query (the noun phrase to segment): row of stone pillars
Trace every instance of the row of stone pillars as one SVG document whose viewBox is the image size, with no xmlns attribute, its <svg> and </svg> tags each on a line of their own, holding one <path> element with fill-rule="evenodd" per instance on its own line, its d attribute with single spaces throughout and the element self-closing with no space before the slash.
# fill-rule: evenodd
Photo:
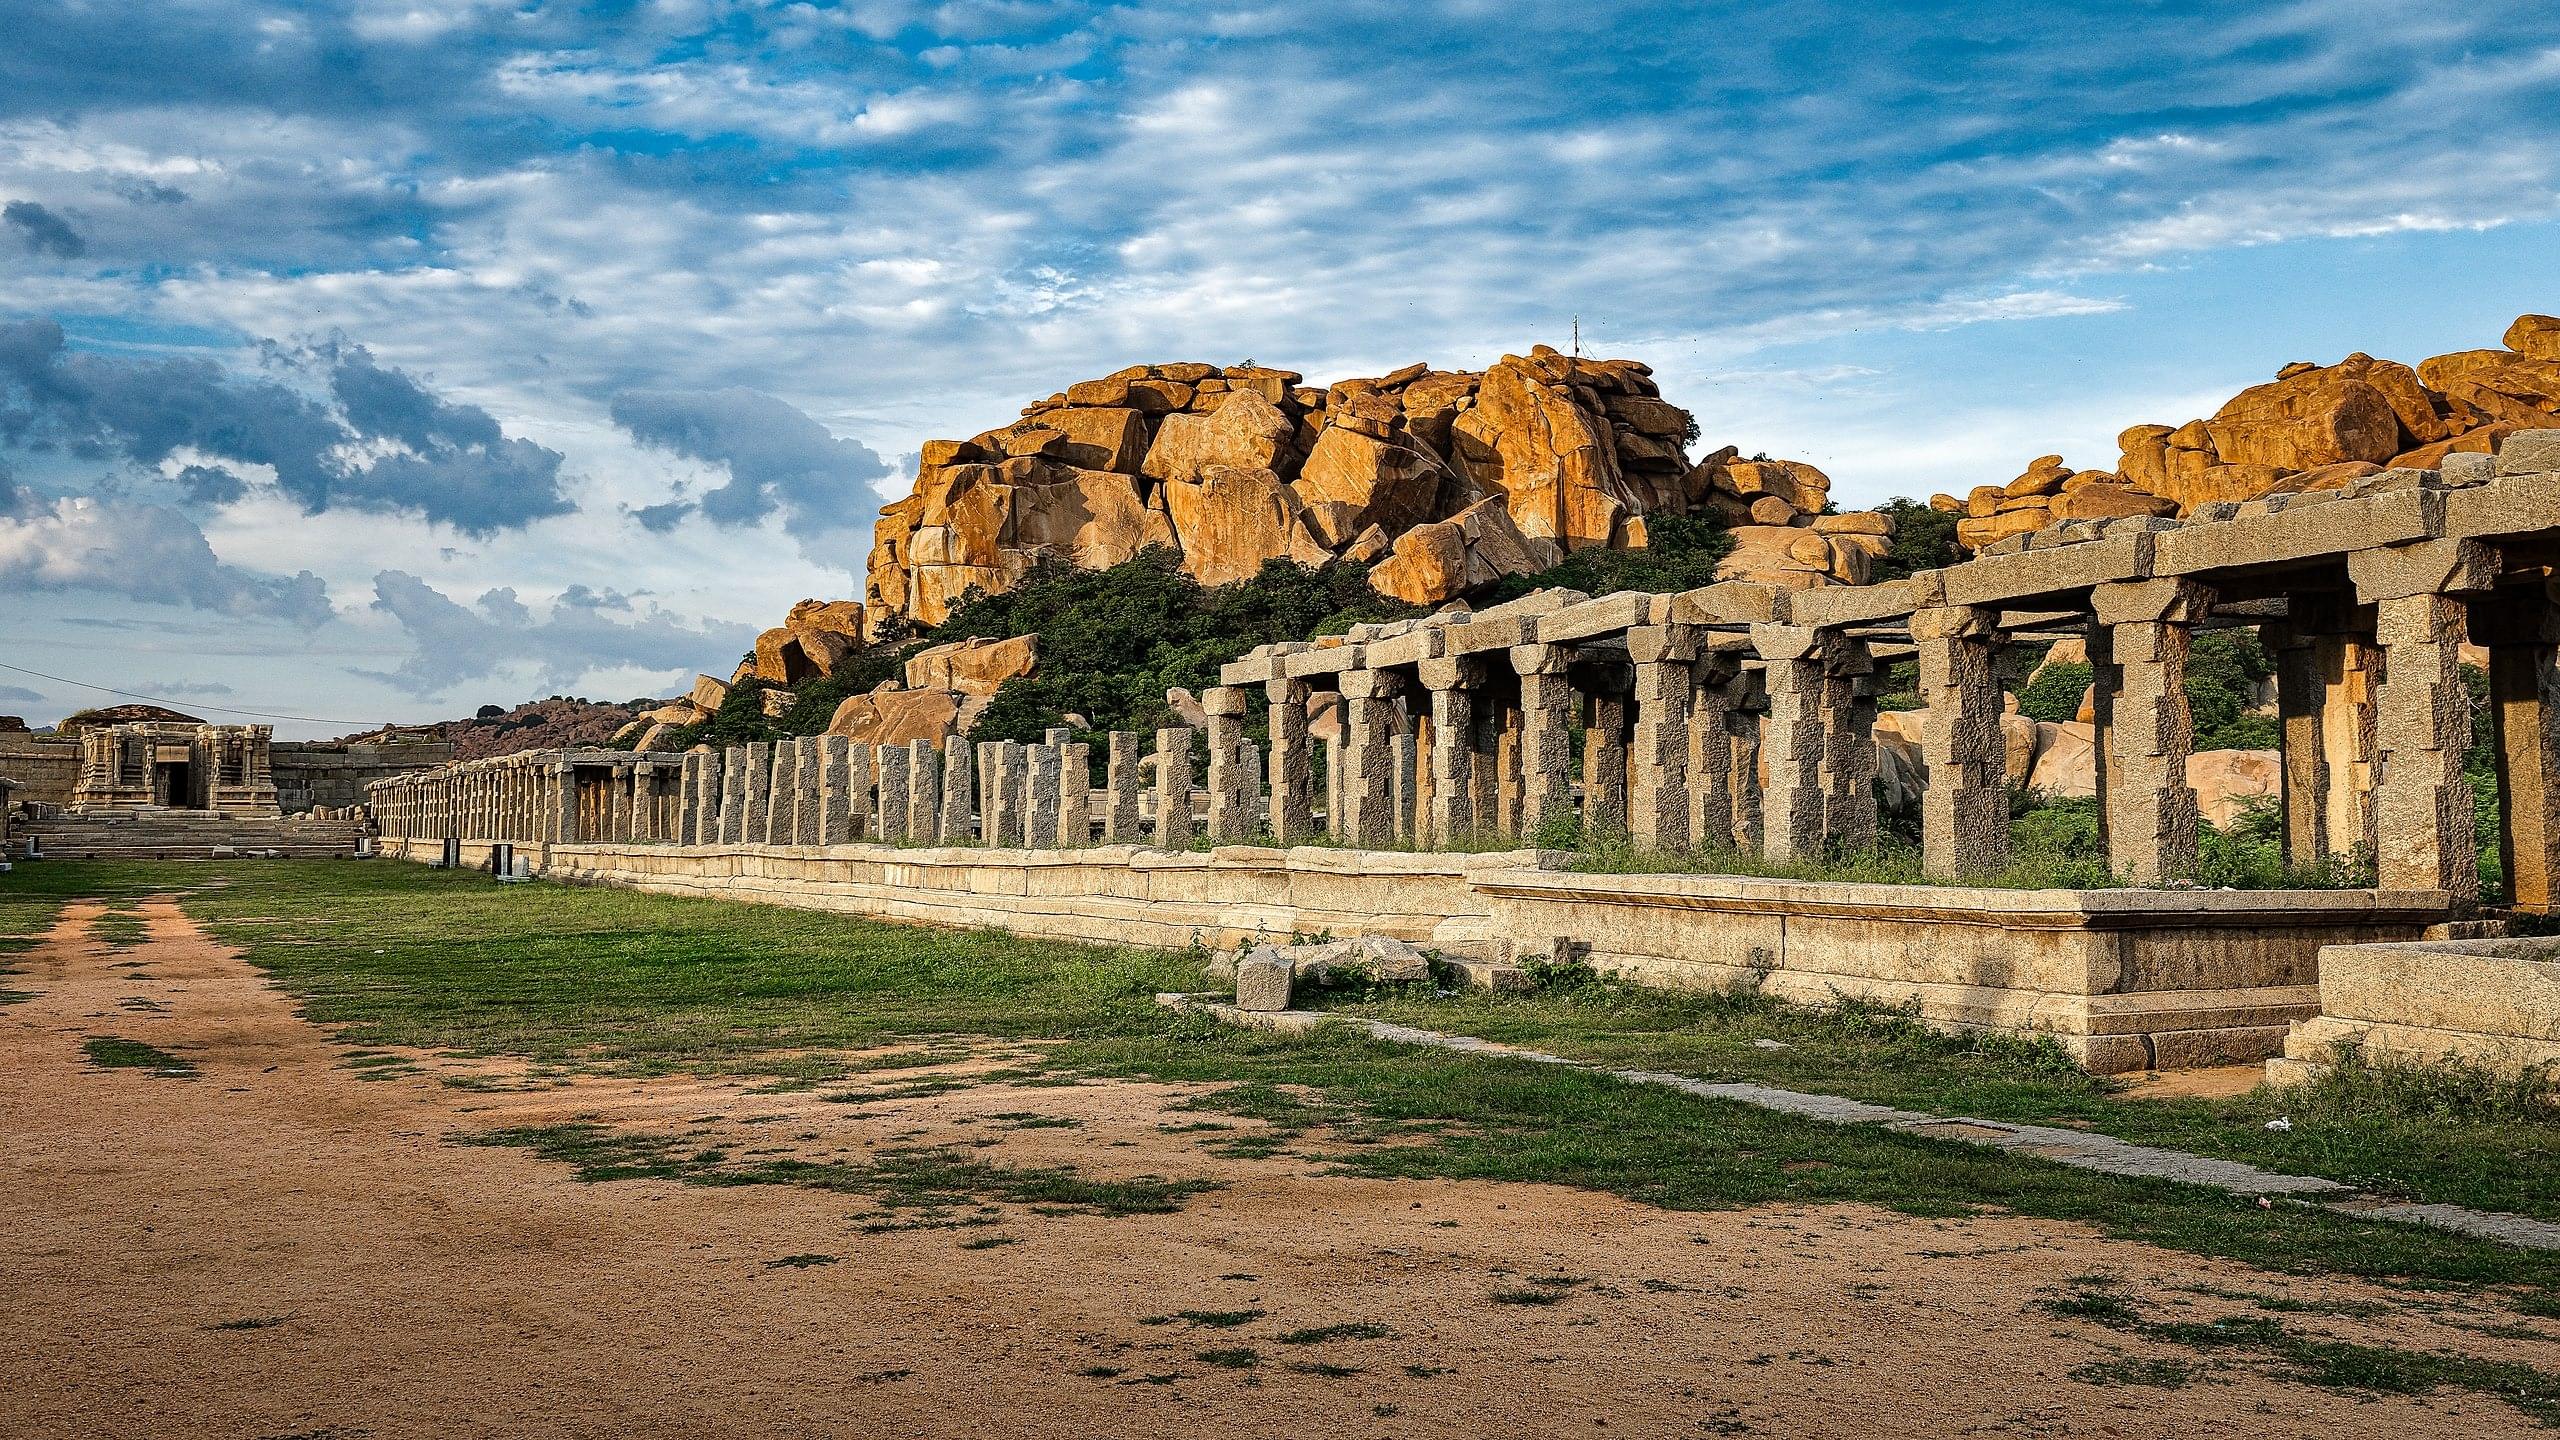
<svg viewBox="0 0 2560 1440">
<path fill-rule="evenodd" d="M 674 838 L 678 756 L 547 750 L 522 753 L 391 778 L 371 785 L 369 802 L 377 829 L 387 838 L 458 839 L 520 843 L 647 842 Z"/>
</svg>

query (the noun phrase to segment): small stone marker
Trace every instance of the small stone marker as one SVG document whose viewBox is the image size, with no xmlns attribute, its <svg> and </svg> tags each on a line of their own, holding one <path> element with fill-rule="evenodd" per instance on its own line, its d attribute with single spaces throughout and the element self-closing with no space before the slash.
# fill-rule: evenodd
<svg viewBox="0 0 2560 1440">
<path fill-rule="evenodd" d="M 1257 947 L 1236 963 L 1236 1003 L 1240 1010 L 1272 1013 L 1289 1008 L 1294 965 L 1270 947 Z"/>
</svg>

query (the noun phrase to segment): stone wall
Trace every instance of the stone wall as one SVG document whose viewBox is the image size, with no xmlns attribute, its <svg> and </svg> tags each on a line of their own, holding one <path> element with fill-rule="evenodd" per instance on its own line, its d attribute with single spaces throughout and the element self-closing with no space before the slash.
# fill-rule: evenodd
<svg viewBox="0 0 2560 1440">
<path fill-rule="evenodd" d="M 2340 1046 L 2352 1046 L 2368 1058 L 2423 1063 L 2457 1060 L 2516 1075 L 2538 1071 L 2560 1082 L 2560 936 L 2331 946 L 2319 953 L 2319 1014 L 2293 1026 L 2281 1058 L 2269 1062 L 2271 1079 L 2298 1079 L 2333 1061 Z"/>
<path fill-rule="evenodd" d="M 76 740 L 62 740 L 20 732 L 0 732 L 0 775 L 19 782 L 9 797 L 12 803 L 68 807 L 77 789 L 81 766 L 81 748 Z"/>
<path fill-rule="evenodd" d="M 280 808 L 288 815 L 320 808 L 349 808 L 365 804 L 373 781 L 450 764 L 456 757 L 456 748 L 450 741 L 381 743 L 277 742 L 272 745 L 272 772 Z"/>
</svg>

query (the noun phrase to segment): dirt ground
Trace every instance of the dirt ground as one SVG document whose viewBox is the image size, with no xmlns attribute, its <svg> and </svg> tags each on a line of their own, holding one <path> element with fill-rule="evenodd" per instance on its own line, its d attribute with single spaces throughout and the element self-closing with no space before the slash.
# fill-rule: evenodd
<svg viewBox="0 0 2560 1440">
<path fill-rule="evenodd" d="M 32 998 L 0 1007 L 0 1433 L 9 1436 L 619 1436 L 1762 1435 L 2377 1436 L 2533 1433 L 2519 1413 L 2480 1395 L 2376 1397 L 2283 1382 L 2240 1362 L 2178 1389 L 2083 1382 L 2075 1369 L 2177 1352 L 2036 1307 L 2064 1278 L 2107 1271 L 2144 1303 L 2200 1320 L 2250 1307 L 2180 1287 L 2388 1303 L 2378 1315 L 2286 1317 L 2321 1335 L 2560 1365 L 2559 1324 L 2537 1340 L 2479 1334 L 2506 1311 L 2414 1307 L 2371 1287 L 2299 1281 L 2024 1218 L 1929 1221 L 1843 1206 L 1677 1214 L 1561 1187 L 1342 1179 L 1300 1153 L 1244 1160 L 1214 1155 L 1171 1086 L 990 1084 L 856 1105 L 696 1078 L 550 1081 L 488 1066 L 463 1089 L 450 1061 L 373 1070 L 167 902 L 149 904 L 150 939 L 119 951 L 87 937 L 96 906 L 76 906 L 6 982 Z M 1224 1181 L 1171 1215 L 1045 1215 L 1013 1205 L 992 1226 L 888 1229 L 865 1197 L 776 1185 L 716 1189 L 651 1178 L 592 1183 L 523 1150 L 453 1143 L 477 1130 L 578 1119 L 821 1158 L 950 1140 L 995 1163 Z M 191 1079 L 89 1063 L 82 1041 L 102 1034 L 150 1042 L 194 1064 Z M 1377 1336 L 1285 1345 L 1283 1332 L 1344 1324 L 1380 1327 Z M 1496 1304 L 1538 1278 L 1562 1300 Z M 1198 1357 L 1253 1349 L 1253 1369 Z"/>
</svg>

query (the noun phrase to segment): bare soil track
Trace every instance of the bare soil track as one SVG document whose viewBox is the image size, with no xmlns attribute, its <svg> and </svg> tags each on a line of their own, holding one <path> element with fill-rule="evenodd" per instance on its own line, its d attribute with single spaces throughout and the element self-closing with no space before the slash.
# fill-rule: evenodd
<svg viewBox="0 0 2560 1440">
<path fill-rule="evenodd" d="M 148 903 L 149 940 L 116 950 L 88 938 L 97 906 L 75 905 L 7 982 L 32 996 L 0 1014 L 0 1436 L 616 1436 L 1765 1435 L 2382 1436 L 2535 1433 L 2502 1402 L 2460 1391 L 2383 1398 L 2286 1382 L 2236 1363 L 2175 1389 L 2091 1382 L 2075 1370 L 2179 1353 L 2037 1307 L 2066 1278 L 2103 1270 L 2144 1301 L 2199 1320 L 2251 1308 L 2213 1290 L 2380 1304 L 2375 1313 L 2309 1319 L 2320 1335 L 2560 1366 L 2559 1324 L 2530 1339 L 2463 1328 L 2514 1317 L 2457 1301 L 2428 1309 L 2374 1287 L 2299 1281 L 2027 1219 L 1924 1220 L 1847 1207 L 1674 1214 L 1563 1187 L 1344 1179 L 1298 1153 L 1248 1160 L 1213 1154 L 1172 1086 L 987 1084 L 854 1106 L 694 1077 L 460 1089 L 449 1061 L 379 1079 L 164 898 Z M 1223 1181 L 1170 1215 L 1055 1215 L 1010 1205 L 993 1225 L 885 1230 L 864 1197 L 777 1185 L 719 1189 L 651 1179 L 591 1183 L 522 1150 L 453 1143 L 480 1130 L 573 1119 L 818 1158 L 863 1157 L 886 1145 L 959 1142 L 988 1163 Z M 91 1064 L 83 1041 L 101 1035 L 148 1042 L 194 1066 L 187 1077 Z M 515 1085 L 522 1075 L 484 1065 L 476 1083 Z M 1322 1341 L 1293 1333 L 1364 1326 Z"/>
</svg>

